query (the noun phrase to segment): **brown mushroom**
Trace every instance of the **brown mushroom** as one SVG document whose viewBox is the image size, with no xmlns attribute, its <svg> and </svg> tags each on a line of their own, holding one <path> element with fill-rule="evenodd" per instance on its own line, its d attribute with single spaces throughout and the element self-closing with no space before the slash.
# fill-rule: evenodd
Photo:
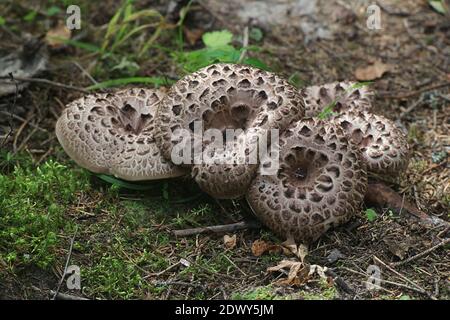
<svg viewBox="0 0 450 320">
<path fill-rule="evenodd" d="M 157 179 L 175 177 L 186 174 L 186 170 L 174 165 L 162 157 L 159 150 L 154 142 L 153 134 L 154 128 L 154 118 L 158 104 L 163 96 L 163 91 L 140 88 L 133 88 L 111 93 L 105 93 L 88 95 L 71 102 L 57 121 L 56 128 L 56 134 L 59 141 L 69 156 L 79 165 L 95 173 L 111 174 L 122 179 L 132 181 Z"/>
<path fill-rule="evenodd" d="M 361 153 L 357 146 L 349 142 L 341 128 L 326 121 L 310 118 L 296 123 L 285 131 L 280 137 L 279 169 L 275 175 L 266 175 L 258 174 L 252 183 L 246 195 L 246 199 L 256 215 L 266 225 L 283 238 L 292 238 L 298 242 L 308 243 L 316 240 L 331 227 L 337 226 L 349 220 L 354 213 L 360 209 L 367 187 L 367 176 L 364 165 L 361 159 Z M 267 164 L 265 158 L 261 163 L 260 168 Z"/>
<path fill-rule="evenodd" d="M 371 110 L 371 98 L 373 94 L 366 86 L 360 87 L 354 82 L 335 82 L 317 86 L 311 86 L 301 90 L 301 93 L 305 103 L 305 117 L 312 117 L 316 116 L 327 106 L 334 104 L 333 111 L 340 113 L 349 109 L 364 110 Z"/>
<path fill-rule="evenodd" d="M 392 174 L 397 174 L 406 169 L 410 156 L 409 146 L 406 137 L 400 129 L 390 120 L 384 117 L 367 112 L 354 110 L 349 110 L 329 120 L 341 127 L 354 144 L 356 144 L 362 151 L 363 158 L 366 163 L 368 171 L 381 175 Z"/>
<path fill-rule="evenodd" d="M 170 90 L 162 101 L 156 117 L 156 141 L 166 159 L 192 168 L 192 176 L 204 191 L 217 198 L 234 198 L 244 195 L 258 167 L 258 162 L 248 163 L 248 157 L 256 150 L 255 141 L 262 139 L 269 129 L 284 129 L 291 121 L 300 119 L 304 114 L 303 101 L 298 91 L 286 81 L 272 73 L 242 65 L 226 64 L 215 64 L 202 69 L 179 80 Z M 224 150 L 212 150 L 207 146 L 211 144 L 211 139 L 204 139 L 204 132 L 209 129 L 215 129 L 225 137 L 227 129 L 241 130 L 232 141 L 225 139 Z M 192 151 L 188 159 L 181 164 L 172 157 L 178 154 L 179 149 Z M 231 163 L 225 160 L 232 160 L 243 151 L 244 157 L 241 162 Z M 205 163 L 204 158 L 211 158 L 213 162 Z"/>
</svg>

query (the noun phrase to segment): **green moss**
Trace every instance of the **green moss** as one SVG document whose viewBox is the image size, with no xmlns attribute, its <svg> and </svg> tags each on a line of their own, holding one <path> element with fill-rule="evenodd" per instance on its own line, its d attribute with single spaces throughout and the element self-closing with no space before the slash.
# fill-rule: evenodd
<svg viewBox="0 0 450 320">
<path fill-rule="evenodd" d="M 303 299 L 308 300 L 331 300 L 335 299 L 339 296 L 338 295 L 336 287 L 332 285 L 330 286 L 325 279 L 321 279 L 319 282 L 320 292 L 316 293 L 313 293 L 309 291 L 304 291 L 303 289 L 300 293 L 300 295 Z"/>
<path fill-rule="evenodd" d="M 75 202 L 77 192 L 89 190 L 88 175 L 82 170 L 73 170 L 57 162 L 50 160 L 37 168 L 17 166 L 9 175 L 0 174 L 0 259 L 6 262 L 11 269 L 23 264 L 34 263 L 40 267 L 46 268 L 55 260 L 55 249 L 60 240 L 58 236 L 63 230 L 72 230 L 71 221 L 64 217 L 65 212 L 70 205 Z"/>
<path fill-rule="evenodd" d="M 275 299 L 276 295 L 273 291 L 273 289 L 270 285 L 265 287 L 259 287 L 244 293 L 236 293 L 232 295 L 232 299 L 235 300 L 271 300 Z"/>
</svg>

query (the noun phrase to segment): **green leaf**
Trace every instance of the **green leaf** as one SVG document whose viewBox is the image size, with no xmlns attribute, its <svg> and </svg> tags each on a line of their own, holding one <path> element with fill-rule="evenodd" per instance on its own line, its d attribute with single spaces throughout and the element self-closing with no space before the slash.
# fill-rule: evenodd
<svg viewBox="0 0 450 320">
<path fill-rule="evenodd" d="M 55 6 L 52 6 L 46 10 L 47 15 L 49 16 L 53 16 L 61 12 L 61 9 L 59 7 Z"/>
<path fill-rule="evenodd" d="M 204 34 L 203 33 L 202 39 L 204 43 L 207 47 L 214 48 L 228 45 L 231 41 L 233 36 L 232 33 L 227 30 L 223 30 L 221 31 L 208 32 Z"/>
<path fill-rule="evenodd" d="M 442 2 L 442 0 L 429 0 L 428 2 L 431 7 L 437 12 L 442 14 L 446 14 L 446 10 Z"/>
<path fill-rule="evenodd" d="M 403 295 L 398 299 L 401 300 L 411 300 L 411 297 L 408 295 Z"/>
<path fill-rule="evenodd" d="M 349 87 L 346 91 L 349 92 L 353 92 L 353 91 L 370 85 L 374 82 L 370 81 L 365 81 L 367 82 L 359 82 L 355 83 Z"/>
<path fill-rule="evenodd" d="M 199 69 L 215 63 L 221 62 L 226 63 L 236 63 L 240 56 L 240 51 L 229 45 L 215 48 L 206 48 L 185 53 L 179 53 L 176 57 L 178 61 L 182 64 L 184 69 L 188 72 L 193 72 Z"/>
<path fill-rule="evenodd" d="M 0 18 L 0 26 L 5 25 L 6 21 L 1 15 Z"/>
<path fill-rule="evenodd" d="M 367 221 L 373 222 L 378 216 L 375 210 L 374 210 L 370 208 L 371 209 L 366 209 L 365 213 L 366 217 L 369 220 Z"/>
<path fill-rule="evenodd" d="M 92 44 L 84 42 L 74 40 L 70 39 L 66 39 L 59 37 L 54 37 L 64 42 L 65 44 L 73 46 L 87 51 L 94 52 L 99 52 L 101 49 L 98 47 Z"/>
<path fill-rule="evenodd" d="M 268 71 L 271 69 L 264 63 L 258 59 L 256 58 L 251 58 L 251 57 L 243 60 L 243 63 L 261 69 Z"/>
<path fill-rule="evenodd" d="M 126 70 L 133 73 L 139 70 L 140 66 L 135 62 L 127 59 L 126 57 L 122 57 L 122 58 L 119 64 L 115 65 L 111 70 Z"/>
<path fill-rule="evenodd" d="M 28 22 L 29 22 L 33 21 L 36 17 L 37 15 L 37 11 L 30 11 L 27 15 L 23 17 L 24 20 Z"/>
<path fill-rule="evenodd" d="M 128 78 L 122 78 L 109 80 L 95 84 L 86 88 L 86 90 L 94 90 L 124 85 L 132 83 L 153 84 L 157 86 L 169 85 L 174 83 L 176 81 L 161 77 L 130 77 Z"/>
</svg>

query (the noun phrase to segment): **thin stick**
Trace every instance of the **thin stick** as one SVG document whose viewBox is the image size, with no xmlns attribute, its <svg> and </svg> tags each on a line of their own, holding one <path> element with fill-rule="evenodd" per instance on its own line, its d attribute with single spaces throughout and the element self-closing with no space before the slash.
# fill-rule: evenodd
<svg viewBox="0 0 450 320">
<path fill-rule="evenodd" d="M 85 93 L 89 93 L 89 91 L 83 88 L 78 87 L 64 84 L 62 83 L 51 81 L 46 79 L 38 78 L 17 77 L 14 77 L 15 80 L 25 82 L 29 82 L 46 84 L 51 86 L 63 88 L 68 90 L 72 90 L 81 92 Z M 10 83 L 11 82 L 7 80 L 9 78 L 7 77 L 0 77 L 0 82 Z"/>
<path fill-rule="evenodd" d="M 450 242 L 450 238 L 446 238 L 446 239 L 426 250 L 416 255 L 402 261 L 393 263 L 390 263 L 390 265 L 394 267 L 403 265 L 423 257 L 427 255 L 438 248 L 439 248 L 445 245 Z"/>
<path fill-rule="evenodd" d="M 423 103 L 423 99 L 421 98 L 420 98 L 410 105 L 405 111 L 401 113 L 398 119 L 401 120 L 403 119 L 412 111 L 418 106 Z"/>
<path fill-rule="evenodd" d="M 4 111 L 0 111 L 0 114 L 4 114 L 5 115 L 10 116 L 15 119 L 22 122 L 28 121 L 22 117 L 19 116 L 15 114 L 9 114 L 9 113 Z M 32 127 L 37 129 L 42 132 L 48 133 L 49 131 L 36 125 L 32 123 L 28 123 L 28 125 Z"/>
<path fill-rule="evenodd" d="M 57 300 L 89 300 L 89 299 L 82 297 L 72 295 L 61 293 L 51 290 L 50 291 L 50 292 L 53 296 L 53 300 L 55 300 L 55 296 Z"/>
<path fill-rule="evenodd" d="M 74 61 L 71 62 L 87 77 L 93 84 L 98 84 L 98 82 L 83 68 L 78 62 Z"/>
<path fill-rule="evenodd" d="M 428 295 L 427 292 L 425 292 L 420 289 L 404 284 L 388 280 L 380 279 L 379 280 L 380 282 L 393 285 L 399 287 L 414 291 L 419 293 L 422 294 Z M 353 273 L 366 277 L 369 277 L 369 275 L 346 267 L 339 267 Z M 362 282 L 366 282 L 368 280 L 359 280 Z M 385 288 L 381 287 L 379 288 L 385 290 L 387 290 Z"/>
<path fill-rule="evenodd" d="M 52 300 L 55 300 L 58 295 L 65 277 L 67 273 L 67 268 L 68 268 L 72 253 L 75 238 L 78 229 L 76 229 L 73 236 L 72 236 L 70 244 L 69 252 L 67 257 L 65 266 L 63 274 L 58 285 L 57 289 L 54 293 Z"/>
<path fill-rule="evenodd" d="M 182 237 L 200 234 L 210 232 L 217 233 L 221 233 L 232 232 L 245 229 L 255 229 L 260 228 L 260 224 L 254 221 L 249 222 L 245 221 L 240 222 L 231 224 L 223 225 L 210 226 L 206 227 L 195 228 L 180 230 L 173 230 L 172 233 L 177 237 Z"/>
<path fill-rule="evenodd" d="M 244 59 L 247 53 L 247 49 L 249 40 L 249 30 L 248 26 L 245 26 L 243 34 L 243 51 L 242 51 L 237 63 L 240 64 Z"/>
<path fill-rule="evenodd" d="M 427 295 L 430 298 L 434 300 L 436 300 L 436 297 L 435 297 L 424 289 L 411 280 L 406 277 L 394 269 L 390 266 L 374 255 L 373 258 L 374 261 L 377 262 L 395 274 L 401 278 L 406 281 L 419 290 L 421 290 L 422 293 Z"/>
<path fill-rule="evenodd" d="M 414 91 L 401 93 L 399 94 L 390 95 L 389 92 L 381 93 L 380 96 L 384 98 L 393 99 L 404 99 L 412 97 L 426 92 L 450 86 L 450 82 L 439 83 L 441 84 L 431 85 Z"/>
<path fill-rule="evenodd" d="M 175 268 L 176 267 L 182 263 L 178 262 L 161 271 L 156 273 L 150 273 L 144 276 L 143 279 L 146 279 L 153 276 L 159 277 L 160 276 L 166 272 L 171 270 Z"/>
</svg>

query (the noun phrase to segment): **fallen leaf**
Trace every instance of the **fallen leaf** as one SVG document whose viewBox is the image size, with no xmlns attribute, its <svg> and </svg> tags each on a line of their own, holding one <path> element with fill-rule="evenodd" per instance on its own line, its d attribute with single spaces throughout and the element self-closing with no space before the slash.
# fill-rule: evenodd
<svg viewBox="0 0 450 320">
<path fill-rule="evenodd" d="M 227 249 L 233 249 L 236 245 L 236 238 L 237 240 L 236 234 L 235 234 L 231 236 L 231 237 L 227 235 L 224 235 L 224 244 Z"/>
<path fill-rule="evenodd" d="M 289 269 L 287 278 L 278 279 L 275 283 L 276 285 L 291 286 L 300 286 L 305 283 L 308 279 L 308 272 L 309 268 L 305 268 L 302 262 L 286 260 L 282 260 L 277 266 L 267 268 L 267 272 L 273 272 L 284 271 L 285 274 L 287 270 L 283 269 Z"/>
<path fill-rule="evenodd" d="M 445 15 L 447 10 L 446 9 L 445 5 L 443 2 L 443 0 L 428 0 L 429 5 L 437 12 L 441 14 Z"/>
<path fill-rule="evenodd" d="M 302 244 L 297 245 L 294 239 L 293 238 L 289 238 L 281 244 L 283 248 L 284 253 L 288 255 L 289 254 L 293 254 L 301 260 L 303 263 L 305 258 L 308 254 L 308 248 L 306 245 Z"/>
<path fill-rule="evenodd" d="M 187 40 L 190 45 L 194 45 L 202 36 L 205 30 L 196 28 L 197 29 L 192 29 L 184 28 L 184 32 Z"/>
<path fill-rule="evenodd" d="M 312 277 L 315 273 L 316 274 L 320 276 L 320 278 L 327 280 L 328 278 L 326 275 L 327 267 L 323 267 L 319 265 L 311 265 L 309 269 L 308 276 Z"/>
<path fill-rule="evenodd" d="M 281 252 L 282 248 L 278 245 L 273 244 L 266 242 L 263 240 L 257 240 L 253 242 L 252 247 L 251 249 L 254 256 L 260 256 L 266 252 L 272 253 L 277 252 Z"/>
<path fill-rule="evenodd" d="M 383 76 L 383 74 L 390 70 L 393 66 L 386 64 L 382 63 L 379 59 L 371 65 L 363 67 L 357 68 L 354 73 L 355 76 L 357 80 L 363 81 L 374 80 L 379 78 Z"/>
<path fill-rule="evenodd" d="M 49 47 L 56 49 L 63 47 L 65 44 L 65 40 L 66 40 L 70 39 L 71 35 L 71 30 L 66 26 L 64 22 L 60 21 L 59 21 L 57 25 L 48 31 L 45 38 L 47 43 Z"/>
</svg>

